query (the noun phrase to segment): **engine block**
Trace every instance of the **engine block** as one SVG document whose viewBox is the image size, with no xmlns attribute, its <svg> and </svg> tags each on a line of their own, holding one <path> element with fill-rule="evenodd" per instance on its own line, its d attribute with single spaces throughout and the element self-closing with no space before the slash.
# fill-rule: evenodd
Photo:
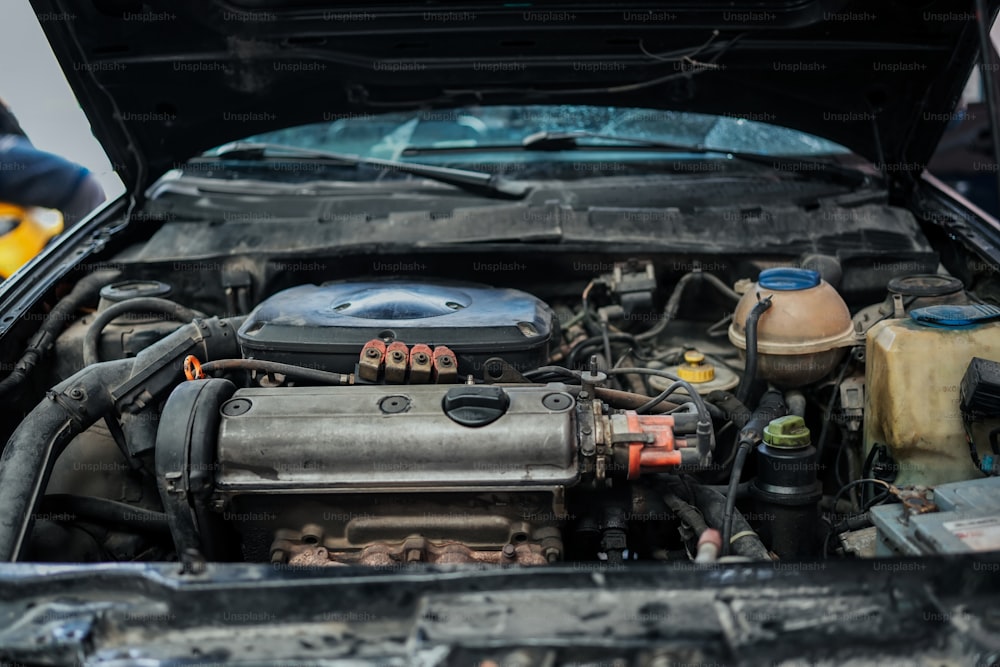
<svg viewBox="0 0 1000 667">
<path fill-rule="evenodd" d="M 585 482 L 599 488 L 615 476 L 631 479 L 645 472 L 678 466 L 698 454 L 674 433 L 693 429 L 695 416 L 639 415 L 624 410 L 611 414 L 600 401 L 580 398 L 580 388 L 563 385 L 361 385 L 345 387 L 237 388 L 225 379 L 182 383 L 165 406 L 157 441 L 157 476 L 175 540 L 189 548 L 221 556 L 297 564 L 350 564 L 387 565 L 400 562 L 502 562 L 534 564 L 562 559 L 561 527 L 567 517 L 566 490 Z"/>
</svg>

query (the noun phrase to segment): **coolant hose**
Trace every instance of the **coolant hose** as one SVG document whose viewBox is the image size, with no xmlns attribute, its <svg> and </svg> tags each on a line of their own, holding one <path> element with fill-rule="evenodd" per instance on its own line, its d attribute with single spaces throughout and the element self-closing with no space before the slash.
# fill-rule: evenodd
<svg viewBox="0 0 1000 667">
<path fill-rule="evenodd" d="M 195 312 L 178 303 L 165 299 L 153 297 L 137 297 L 117 303 L 100 312 L 92 322 L 85 335 L 83 349 L 83 361 L 86 366 L 99 362 L 99 346 L 101 334 L 106 326 L 115 319 L 129 313 L 156 313 L 165 315 L 182 323 L 189 323 L 198 316 Z"/>
<path fill-rule="evenodd" d="M 696 279 L 704 281 L 715 288 L 722 295 L 735 304 L 741 297 L 720 279 L 711 273 L 696 270 L 683 275 L 676 284 L 666 304 L 661 318 L 653 327 L 646 331 L 635 335 L 636 339 L 640 341 L 653 339 L 664 331 L 666 327 L 677 315 L 685 289 L 690 282 Z"/>
<path fill-rule="evenodd" d="M 98 296 L 101 288 L 112 281 L 118 276 L 118 272 L 99 271 L 81 278 L 67 295 L 56 303 L 43 322 L 9 375 L 0 382 L 0 398 L 16 388 L 26 379 L 40 359 L 53 345 L 59 334 L 73 318 L 74 312 L 85 304 L 94 301 Z"/>
<path fill-rule="evenodd" d="M 726 495 L 726 500 L 722 528 L 722 543 L 723 555 L 728 555 L 732 538 L 733 516 L 734 515 L 740 477 L 747 458 L 754 443 L 750 440 L 741 438 L 738 443 Z"/>
<path fill-rule="evenodd" d="M 736 529 L 738 537 L 731 545 L 731 549 L 735 554 L 753 559 L 766 561 L 771 559 L 767 549 L 759 537 L 740 512 L 736 511 L 732 516 L 732 526 Z M 694 495 L 695 504 L 705 517 L 708 522 L 714 526 L 718 526 L 723 523 L 725 506 L 727 502 L 727 497 L 715 490 L 705 486 L 691 483 L 690 487 Z M 729 542 L 723 541 L 723 550 Z"/>
<path fill-rule="evenodd" d="M 758 366 L 758 338 L 757 334 L 759 318 L 772 306 L 772 298 L 769 296 L 758 301 L 751 310 L 747 317 L 745 325 L 746 357 L 745 369 L 736 393 L 737 399 L 745 404 L 748 399 L 752 386 L 756 379 Z"/>
<path fill-rule="evenodd" d="M 28 414 L 8 440 L 0 462 L 0 562 L 16 562 L 24 552 L 33 523 L 33 516 L 45 490 L 56 460 L 73 438 L 105 415 L 113 412 L 134 414 L 162 399 L 183 379 L 183 359 L 192 353 L 201 359 L 228 358 L 239 354 L 236 330 L 244 318 L 217 319 L 211 318 L 190 322 L 140 352 L 135 358 L 103 362 L 86 367 L 49 391 L 45 399 Z"/>
<path fill-rule="evenodd" d="M 736 500 L 743 467 L 752 448 L 763 439 L 763 431 L 769 422 L 788 413 L 781 391 L 771 389 L 766 392 L 749 420 L 739 433 L 737 440 L 737 447 L 728 487 L 722 529 L 722 548 L 724 556 L 729 554 L 731 544 Z"/>
</svg>

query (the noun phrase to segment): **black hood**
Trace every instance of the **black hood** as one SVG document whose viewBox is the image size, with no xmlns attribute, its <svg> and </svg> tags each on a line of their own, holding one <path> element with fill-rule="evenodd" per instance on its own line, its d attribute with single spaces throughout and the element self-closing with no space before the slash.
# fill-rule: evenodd
<svg viewBox="0 0 1000 667">
<path fill-rule="evenodd" d="M 99 140 L 126 181 L 142 188 L 161 173 L 210 147 L 267 130 L 364 114 L 485 104 L 590 104 L 682 110 L 737 116 L 791 127 L 832 139 L 899 175 L 921 171 L 950 119 L 979 52 L 973 3 L 809 0 L 734 3 L 709 0 L 641 2 L 406 2 L 390 0 L 367 5 L 296 0 L 30 0 Z M 990 0 L 991 18 L 1000 0 Z"/>
</svg>

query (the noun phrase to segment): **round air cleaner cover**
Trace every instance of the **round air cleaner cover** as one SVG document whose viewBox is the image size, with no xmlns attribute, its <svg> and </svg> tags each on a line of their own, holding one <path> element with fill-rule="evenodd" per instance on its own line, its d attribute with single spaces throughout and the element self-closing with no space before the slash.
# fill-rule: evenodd
<svg viewBox="0 0 1000 667">
<path fill-rule="evenodd" d="M 362 346 L 371 339 L 450 347 L 458 357 L 460 374 L 481 377 L 486 359 L 497 355 L 521 371 L 544 364 L 556 322 L 553 312 L 544 302 L 525 292 L 471 283 L 426 280 L 386 279 L 380 280 L 331 282 L 320 285 L 302 285 L 279 292 L 257 305 L 237 333 L 245 356 L 308 366 L 341 373 L 353 372 Z"/>
</svg>

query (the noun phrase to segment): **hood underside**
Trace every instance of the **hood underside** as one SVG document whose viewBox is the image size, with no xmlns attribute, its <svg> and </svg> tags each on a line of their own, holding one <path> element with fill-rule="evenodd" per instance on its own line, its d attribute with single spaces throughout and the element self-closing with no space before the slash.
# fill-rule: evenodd
<svg viewBox="0 0 1000 667">
<path fill-rule="evenodd" d="M 729 115 L 791 127 L 831 139 L 898 174 L 922 170 L 949 120 L 979 51 L 973 9 L 947 2 L 854 2 L 811 0 L 735 3 L 725 2 L 427 3 L 381 2 L 369 5 L 301 0 L 31 0 L 63 69 L 120 175 L 138 188 L 206 148 L 268 130 L 359 115 L 480 104 L 592 104 L 678 110 Z M 1000 2 L 991 2 L 991 17 Z"/>
</svg>

